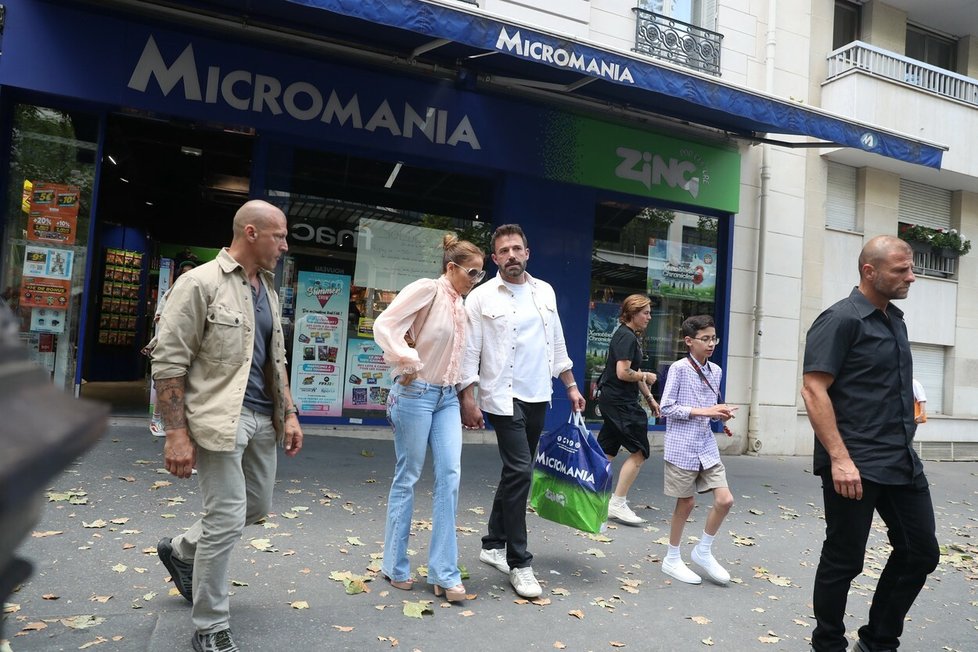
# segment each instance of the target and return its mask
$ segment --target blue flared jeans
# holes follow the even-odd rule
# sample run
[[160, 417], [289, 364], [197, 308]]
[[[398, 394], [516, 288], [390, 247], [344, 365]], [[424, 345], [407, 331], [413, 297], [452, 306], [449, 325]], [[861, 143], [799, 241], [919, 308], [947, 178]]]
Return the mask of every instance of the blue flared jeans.
[[388, 397], [387, 414], [393, 429], [396, 460], [395, 470], [388, 500], [382, 570], [391, 580], [402, 581], [409, 579], [411, 569], [407, 551], [414, 505], [414, 489], [424, 466], [427, 449], [431, 448], [434, 476], [431, 538], [428, 557], [428, 583], [452, 587], [462, 582], [457, 561], [456, 514], [460, 476], [460, 461], [462, 442], [462, 430], [458, 397], [454, 387], [433, 385], [422, 380], [415, 380], [406, 386], [394, 382]]

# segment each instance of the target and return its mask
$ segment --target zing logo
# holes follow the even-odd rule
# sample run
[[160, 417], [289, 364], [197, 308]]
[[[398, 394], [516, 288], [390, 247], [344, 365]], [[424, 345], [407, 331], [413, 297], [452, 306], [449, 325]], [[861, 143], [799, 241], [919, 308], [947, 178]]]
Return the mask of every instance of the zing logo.
[[683, 159], [673, 158], [665, 159], [657, 153], [618, 146], [616, 153], [620, 160], [615, 170], [615, 177], [641, 183], [648, 190], [663, 183], [672, 188], [679, 188], [689, 193], [694, 199], [698, 197], [702, 185], [708, 184], [710, 180], [709, 173], [704, 167], [702, 159], [693, 151], [686, 149], [679, 151]]

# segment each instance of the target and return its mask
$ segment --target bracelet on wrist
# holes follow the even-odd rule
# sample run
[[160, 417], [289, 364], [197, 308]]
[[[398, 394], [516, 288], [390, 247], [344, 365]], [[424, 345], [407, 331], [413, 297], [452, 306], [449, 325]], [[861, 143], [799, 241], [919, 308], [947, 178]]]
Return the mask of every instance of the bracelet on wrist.
[[572, 388], [577, 387], [577, 383], [575, 382], [571, 382], [571, 383], [565, 386], [566, 391], [567, 390], [569, 390]]
[[286, 409], [283, 416], [287, 417], [294, 414], [297, 415], [298, 413], [298, 409], [294, 406], [291, 407]]

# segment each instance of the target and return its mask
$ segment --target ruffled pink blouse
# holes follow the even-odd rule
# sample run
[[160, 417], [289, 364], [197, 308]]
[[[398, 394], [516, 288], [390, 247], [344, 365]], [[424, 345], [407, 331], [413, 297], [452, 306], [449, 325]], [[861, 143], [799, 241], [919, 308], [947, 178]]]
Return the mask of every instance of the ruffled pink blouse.
[[[375, 341], [383, 349], [385, 361], [390, 365], [392, 378], [402, 374], [417, 373], [420, 379], [435, 385], [456, 385], [460, 380], [459, 370], [465, 341], [466, 314], [461, 297], [444, 275], [436, 279], [420, 279], [407, 285], [375, 321], [373, 329]], [[413, 326], [415, 339], [415, 347], [408, 346], [405, 336]]]

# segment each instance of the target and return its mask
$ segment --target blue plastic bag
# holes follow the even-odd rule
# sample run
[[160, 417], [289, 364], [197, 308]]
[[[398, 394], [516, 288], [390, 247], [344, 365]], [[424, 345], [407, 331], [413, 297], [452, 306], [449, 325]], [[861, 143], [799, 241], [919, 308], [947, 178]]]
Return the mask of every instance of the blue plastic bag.
[[611, 464], [595, 438], [587, 429], [580, 412], [574, 412], [567, 423], [553, 431], [542, 435], [539, 441], [533, 468], [530, 505], [543, 518], [587, 532], [598, 533], [607, 519], [608, 507], [612, 491], [612, 479]]

